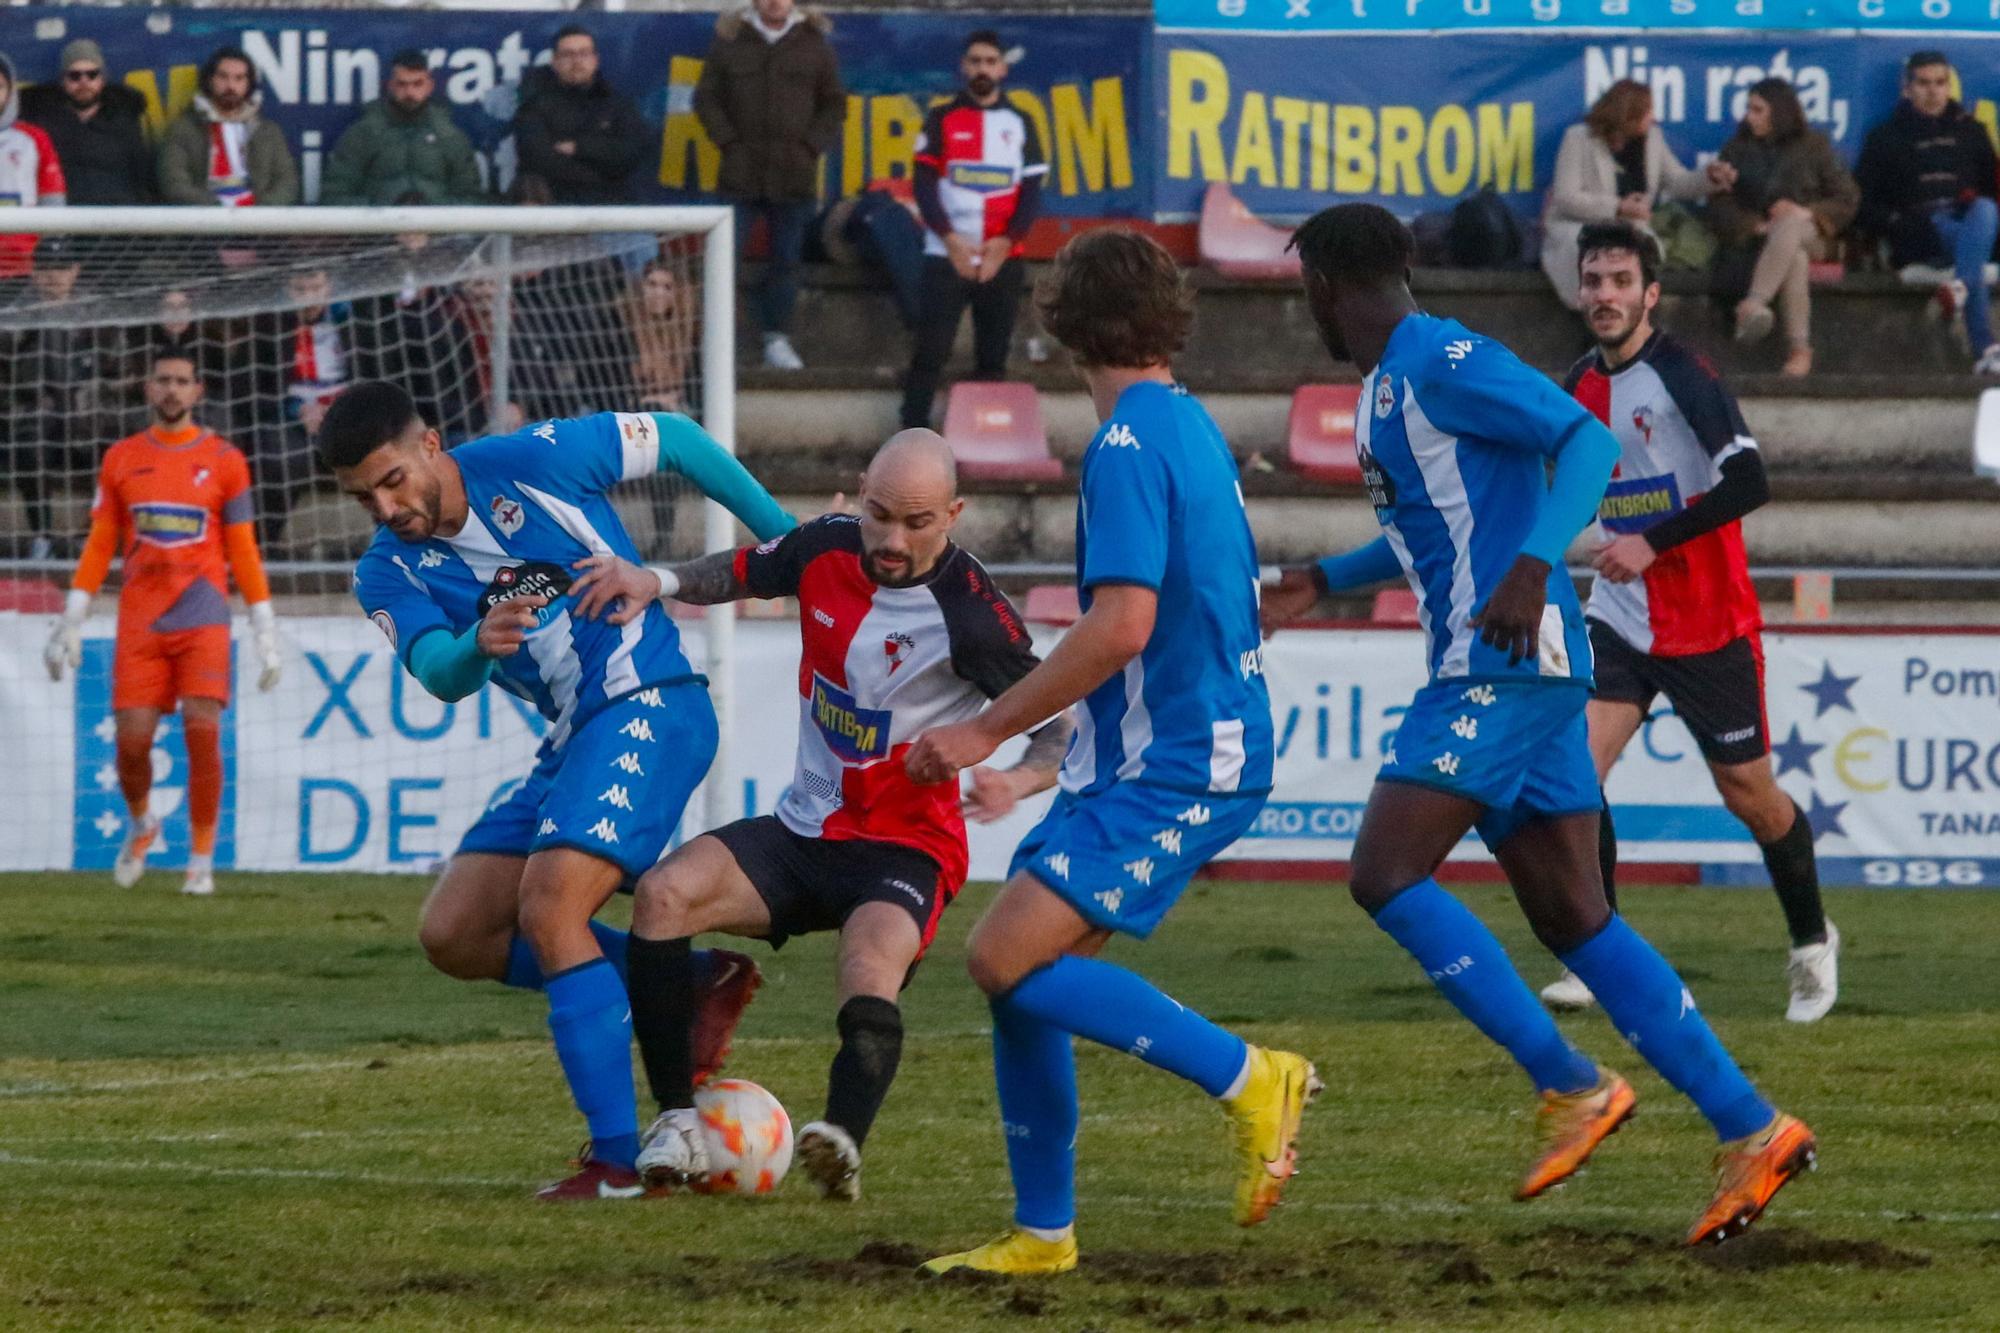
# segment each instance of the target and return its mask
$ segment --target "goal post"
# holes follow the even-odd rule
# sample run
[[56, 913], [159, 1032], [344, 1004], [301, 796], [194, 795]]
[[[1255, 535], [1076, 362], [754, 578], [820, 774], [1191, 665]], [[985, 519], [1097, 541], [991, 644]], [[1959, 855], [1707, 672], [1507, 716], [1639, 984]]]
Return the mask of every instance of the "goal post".
[[[300, 693], [284, 714], [312, 736], [257, 735], [257, 718], [271, 714], [239, 645], [226, 795], [224, 865], [352, 869], [416, 869], [467, 823], [465, 792], [439, 798], [428, 769], [365, 792], [340, 765], [386, 763], [383, 732], [339, 674], [360, 617], [344, 581], [368, 535], [364, 514], [332, 490], [309, 453], [318, 413], [341, 385], [366, 377], [405, 380], [452, 444], [551, 416], [673, 408], [693, 415], [725, 450], [735, 452], [735, 214], [727, 206], [73, 209], [21, 210], [8, 223], [37, 237], [31, 268], [0, 275], [0, 580], [11, 590], [0, 611], [48, 612], [35, 590], [66, 581], [87, 528], [90, 488], [108, 445], [145, 427], [144, 369], [162, 349], [192, 350], [208, 395], [195, 420], [232, 440], [250, 461], [262, 539], [287, 639], [284, 692]], [[107, 812], [124, 813], [102, 761], [117, 569], [85, 630], [90, 649], [77, 679], [51, 687], [39, 664], [41, 634], [22, 634], [0, 679], [0, 706], [13, 715], [0, 736], [48, 759], [42, 771], [0, 782], [0, 799], [26, 798], [74, 836], [43, 835], [8, 868], [94, 867]], [[735, 519], [711, 501], [696, 524], [691, 489], [659, 477], [619, 488], [615, 503], [646, 560], [682, 559], [735, 541]], [[724, 604], [682, 625], [708, 678], [721, 738], [699, 810], [690, 810], [684, 832], [728, 821], [742, 808], [730, 746], [736, 726], [734, 610]], [[362, 672], [403, 738], [438, 762], [475, 766], [491, 788], [492, 747], [446, 752], [432, 734], [455, 717], [377, 666]], [[469, 745], [525, 725], [520, 704], [492, 691], [456, 709]], [[337, 733], [343, 754], [281, 791], [299, 764], [264, 763], [263, 745], [309, 750]], [[155, 744], [156, 789], [176, 771], [172, 723]], [[297, 804], [296, 830], [251, 809], [264, 799]], [[385, 819], [407, 837], [383, 844]]]

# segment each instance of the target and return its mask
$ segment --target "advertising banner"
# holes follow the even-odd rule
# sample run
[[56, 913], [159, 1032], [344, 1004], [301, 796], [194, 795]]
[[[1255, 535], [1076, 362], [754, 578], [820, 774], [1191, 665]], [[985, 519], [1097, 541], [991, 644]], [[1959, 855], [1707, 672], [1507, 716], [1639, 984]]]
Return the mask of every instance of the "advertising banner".
[[1523, 30], [1552, 32], [1674, 30], [1807, 31], [1894, 31], [1920, 39], [1932, 33], [1944, 38], [2000, 28], [2000, 0], [1154, 0], [1155, 17], [1160, 27], [1225, 31], [1306, 32], [1374, 32]]
[[[271, 695], [241, 688], [224, 729], [228, 783], [218, 864], [226, 868], [363, 872], [428, 870], [532, 764], [543, 724], [519, 702], [493, 688], [452, 706], [431, 699], [397, 666], [379, 632], [359, 617], [286, 617], [287, 679]], [[1807, 813], [1826, 883], [1957, 887], [2000, 886], [2000, 635], [1778, 632], [1766, 635], [1769, 708], [1778, 780]], [[1230, 853], [1236, 858], [1345, 861], [1385, 746], [1421, 677], [1422, 645], [1413, 631], [1331, 630], [1280, 633], [1266, 647], [1278, 750], [1276, 789], [1255, 830]], [[82, 677], [51, 684], [39, 660], [49, 618], [0, 613], [0, 741], [16, 759], [0, 771], [0, 795], [18, 832], [0, 845], [0, 869], [103, 868], [124, 832], [106, 714], [110, 619], [90, 624]], [[1720, 882], [1762, 882], [1761, 859], [1746, 830], [1722, 809], [1691, 737], [1662, 704], [1634, 739], [1608, 783], [1626, 861], [1702, 864]], [[742, 707], [731, 735], [742, 813], [770, 813], [791, 776], [796, 734], [797, 626], [790, 621], [746, 621], [737, 630], [737, 698], [787, 701], [787, 707]], [[179, 732], [169, 724], [155, 742], [155, 808], [170, 816], [163, 865], [185, 848]], [[1045, 796], [972, 835], [974, 878], [1003, 876], [1012, 848], [1046, 807]], [[696, 796], [682, 835], [704, 828], [705, 804]], [[1468, 839], [1454, 859], [1483, 858], [1477, 839]], [[698, 622], [689, 648], [699, 661]], [[1057, 635], [1038, 626], [1044, 648]]]
[[[145, 94], [156, 126], [192, 100], [199, 64], [219, 46], [240, 46], [252, 59], [262, 87], [265, 114], [281, 126], [301, 166], [308, 202], [314, 202], [326, 154], [367, 102], [378, 96], [392, 56], [409, 47], [429, 53], [443, 101], [479, 150], [490, 188], [504, 189], [513, 179], [514, 161], [507, 135], [523, 75], [548, 61], [555, 32], [579, 16], [563, 12], [324, 10], [121, 9], [80, 7], [12, 7], [0, 12], [0, 44], [28, 83], [51, 79], [64, 42], [83, 36], [100, 42], [113, 76]], [[1150, 205], [1142, 141], [1149, 103], [1143, 77], [1150, 23], [1143, 19], [903, 14], [835, 14], [831, 37], [849, 99], [843, 136], [825, 160], [821, 194], [829, 198], [856, 193], [872, 179], [909, 175], [913, 144], [929, 101], [953, 94], [964, 37], [977, 28], [994, 26], [1017, 55], [1008, 93], [1041, 134], [1051, 167], [1044, 207], [1052, 213], [1091, 216], [1142, 214]], [[641, 203], [711, 201], [721, 157], [695, 119], [692, 96], [717, 25], [715, 13], [594, 13], [582, 19], [596, 36], [604, 79], [634, 98], [660, 138], [655, 165], [634, 177]]]

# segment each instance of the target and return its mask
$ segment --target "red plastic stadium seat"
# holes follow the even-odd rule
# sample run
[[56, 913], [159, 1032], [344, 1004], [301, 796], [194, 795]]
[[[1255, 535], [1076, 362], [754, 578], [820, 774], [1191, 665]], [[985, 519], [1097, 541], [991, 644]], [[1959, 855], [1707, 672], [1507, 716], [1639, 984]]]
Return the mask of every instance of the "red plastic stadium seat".
[[1080, 619], [1081, 613], [1078, 592], [1074, 585], [1038, 585], [1029, 589], [1024, 608], [1024, 615], [1028, 622], [1055, 625], [1069, 625]]
[[12, 611], [33, 614], [59, 613], [63, 608], [66, 597], [61, 585], [42, 579], [0, 578], [0, 611]]
[[960, 382], [950, 390], [943, 433], [963, 474], [970, 478], [1015, 481], [1052, 480], [1064, 475], [1061, 461], [1052, 456], [1038, 398], [1033, 385], [1013, 382]]
[[1837, 260], [1810, 263], [1809, 268], [1809, 284], [1815, 286], [1826, 286], [1837, 285], [1844, 279], [1846, 272], [1844, 264]]
[[1371, 613], [1371, 621], [1380, 625], [1405, 626], [1415, 627], [1420, 624], [1417, 595], [1407, 587], [1384, 588], [1376, 594]]
[[1258, 220], [1232, 193], [1227, 183], [1211, 182], [1205, 193], [1198, 228], [1198, 245], [1201, 261], [1226, 277], [1248, 279], [1273, 279], [1296, 278], [1300, 271], [1299, 256], [1286, 250], [1291, 235], [1287, 231]]
[[1353, 418], [1361, 387], [1357, 385], [1303, 385], [1296, 390], [1291, 403], [1287, 432], [1287, 455], [1291, 469], [1312, 480], [1358, 485], [1361, 475], [1355, 452]]

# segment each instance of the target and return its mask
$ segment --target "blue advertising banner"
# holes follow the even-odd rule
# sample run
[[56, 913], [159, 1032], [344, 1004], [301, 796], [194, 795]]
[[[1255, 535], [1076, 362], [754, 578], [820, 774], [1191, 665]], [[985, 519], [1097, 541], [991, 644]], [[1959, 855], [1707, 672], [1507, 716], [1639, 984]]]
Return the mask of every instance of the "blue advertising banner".
[[[12, 7], [0, 13], [0, 44], [28, 83], [52, 78], [62, 44], [86, 36], [102, 44], [112, 75], [146, 95], [156, 127], [193, 98], [199, 63], [218, 46], [240, 45], [256, 65], [268, 115], [285, 130], [313, 200], [325, 155], [366, 103], [377, 96], [391, 56], [406, 47], [426, 51], [438, 73], [439, 93], [480, 151], [490, 187], [505, 188], [514, 167], [506, 130], [523, 73], [547, 61], [554, 33], [577, 16], [564, 13], [341, 11], [107, 9]], [[1142, 148], [1150, 97], [1143, 78], [1150, 24], [1145, 18], [1030, 18], [973, 15], [847, 14], [835, 16], [832, 37], [849, 95], [844, 135], [824, 163], [823, 194], [855, 194], [872, 179], [909, 175], [912, 146], [928, 103], [954, 92], [963, 37], [979, 27], [994, 26], [1017, 55], [1007, 92], [1042, 135], [1052, 168], [1044, 199], [1050, 212], [1086, 216], [1144, 213], [1150, 202]], [[606, 79], [636, 100], [661, 137], [656, 167], [637, 181], [643, 202], [692, 202], [714, 186], [721, 159], [693, 115], [693, 92], [716, 27], [714, 13], [591, 14]]]
[[1768, 32], [1898, 31], [1906, 35], [1988, 33], [2000, 27], [2000, 0], [1155, 0], [1155, 21], [1162, 28], [1232, 32], [1365, 32], [1541, 30], [1566, 31], [1726, 30]]
[[[1793, 82], [1808, 118], [1852, 161], [1871, 126], [1887, 117], [1900, 96], [1900, 70], [1914, 39], [1803, 34], [1660, 34], [1553, 41], [1537, 36], [1472, 32], [1443, 41], [1414, 35], [1161, 33], [1156, 34], [1154, 76], [1161, 104], [1154, 158], [1156, 217], [1187, 217], [1197, 212], [1206, 183], [1225, 179], [1253, 213], [1272, 218], [1301, 217], [1337, 199], [1375, 201], [1405, 216], [1446, 206], [1471, 190], [1490, 185], [1522, 213], [1538, 212], [1562, 135], [1615, 80], [1634, 78], [1652, 88], [1659, 123], [1675, 152], [1689, 165], [1720, 148], [1741, 118], [1748, 87], [1767, 76]], [[1968, 104], [1992, 133], [2000, 89], [2000, 41], [1972, 41], [1953, 48]]]

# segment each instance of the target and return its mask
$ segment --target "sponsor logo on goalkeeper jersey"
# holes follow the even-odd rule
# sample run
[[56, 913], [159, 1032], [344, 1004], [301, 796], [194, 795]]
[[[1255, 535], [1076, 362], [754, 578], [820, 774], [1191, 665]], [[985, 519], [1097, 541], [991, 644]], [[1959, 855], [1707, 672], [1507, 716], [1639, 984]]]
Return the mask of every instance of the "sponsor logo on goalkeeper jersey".
[[826, 739], [833, 753], [844, 761], [857, 763], [883, 758], [889, 753], [892, 711], [861, 708], [852, 694], [815, 673], [810, 701], [812, 718]]
[[550, 604], [541, 609], [538, 623], [547, 623], [556, 610], [555, 604], [567, 593], [573, 581], [571, 575], [559, 565], [549, 562], [530, 562], [500, 569], [484, 590], [477, 603], [477, 610], [482, 617], [496, 606], [521, 597], [534, 596], [546, 598]]
[[1669, 474], [1663, 476], [1614, 479], [1607, 487], [1599, 512], [1600, 521], [1607, 531], [1620, 534], [1640, 533], [1683, 508], [1676, 478]]
[[130, 510], [132, 527], [138, 539], [148, 544], [161, 547], [176, 547], [200, 542], [207, 534], [208, 510], [202, 506], [164, 502], [148, 502], [133, 505]]

